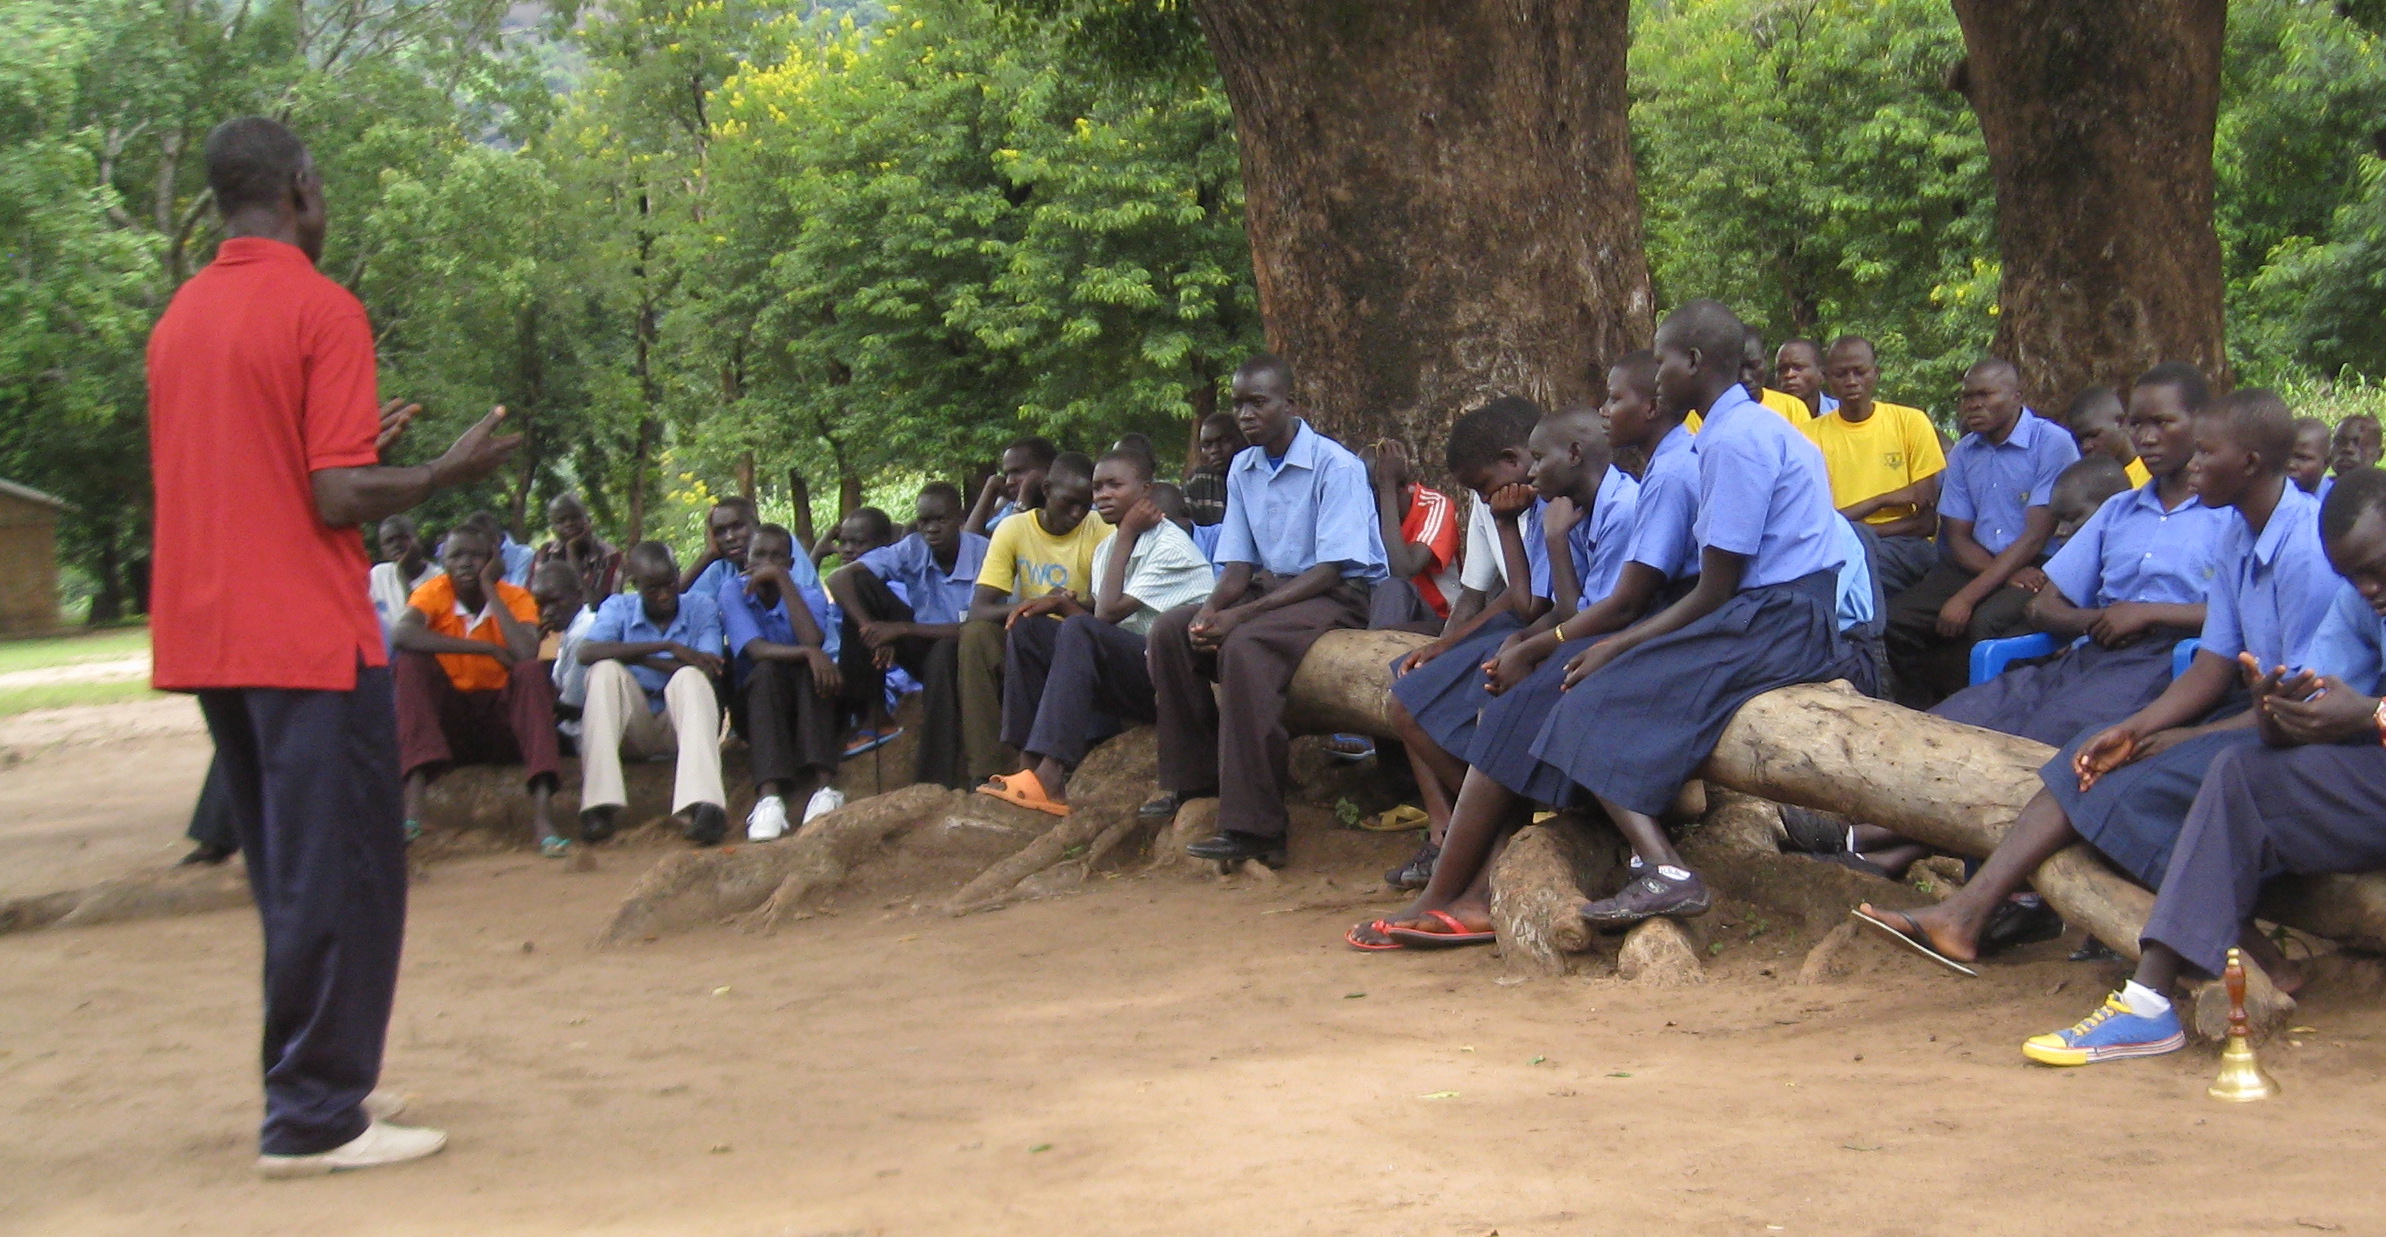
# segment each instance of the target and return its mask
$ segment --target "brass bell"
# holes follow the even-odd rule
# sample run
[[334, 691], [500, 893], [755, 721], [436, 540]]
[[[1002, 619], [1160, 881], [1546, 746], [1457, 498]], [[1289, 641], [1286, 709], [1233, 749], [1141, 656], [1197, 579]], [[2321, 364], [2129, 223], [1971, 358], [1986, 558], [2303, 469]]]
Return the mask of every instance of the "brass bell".
[[2246, 978], [2240, 950], [2230, 948], [2222, 978], [2230, 1003], [2227, 1041], [2220, 1059], [2222, 1064], [2218, 1078], [2208, 1089], [2208, 1095], [2215, 1099], [2232, 1102], [2248, 1102], [2270, 1098], [2279, 1093], [2279, 1085], [2260, 1067], [2250, 1043], [2249, 1024], [2245, 1009]]

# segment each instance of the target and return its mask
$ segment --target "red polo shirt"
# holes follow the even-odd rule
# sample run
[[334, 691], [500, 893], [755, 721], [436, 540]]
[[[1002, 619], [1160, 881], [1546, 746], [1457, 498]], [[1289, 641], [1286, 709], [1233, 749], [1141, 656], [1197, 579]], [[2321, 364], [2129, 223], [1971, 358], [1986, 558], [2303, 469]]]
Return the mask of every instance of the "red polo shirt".
[[352, 690], [358, 664], [386, 665], [382, 633], [368, 597], [369, 564], [358, 528], [329, 528], [316, 514], [310, 476], [317, 469], [374, 465], [378, 415], [373, 339], [363, 306], [290, 245], [257, 237], [224, 240], [214, 262], [180, 287], [152, 334], [147, 352], [155, 503], [152, 591], [153, 685], [164, 690], [234, 687]]

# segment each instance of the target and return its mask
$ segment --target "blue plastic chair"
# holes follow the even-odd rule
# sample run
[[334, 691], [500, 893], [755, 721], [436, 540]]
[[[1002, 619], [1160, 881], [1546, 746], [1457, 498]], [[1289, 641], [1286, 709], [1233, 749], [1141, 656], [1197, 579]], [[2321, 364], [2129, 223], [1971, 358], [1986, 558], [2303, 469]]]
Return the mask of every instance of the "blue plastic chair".
[[2187, 670], [2200, 646], [2200, 640], [2196, 638], [2186, 638], [2175, 644], [2172, 665], [2172, 676], [2175, 680]]
[[2045, 632], [2025, 636], [1979, 641], [1972, 646], [1969, 665], [1969, 681], [1976, 686], [2000, 675], [2012, 662], [2049, 655], [2057, 649], [2055, 639]]

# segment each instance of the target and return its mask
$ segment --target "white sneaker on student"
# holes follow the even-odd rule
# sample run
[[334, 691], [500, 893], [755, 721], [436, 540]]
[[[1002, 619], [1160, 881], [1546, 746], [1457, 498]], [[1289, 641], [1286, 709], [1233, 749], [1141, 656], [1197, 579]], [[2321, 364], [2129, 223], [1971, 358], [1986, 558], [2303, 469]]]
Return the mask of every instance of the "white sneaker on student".
[[360, 1105], [371, 1121], [388, 1121], [398, 1116], [407, 1108], [409, 1096], [384, 1089], [377, 1089], [367, 1095]]
[[846, 800], [842, 792], [832, 786], [823, 786], [812, 795], [803, 813], [801, 823], [806, 824], [845, 805]]
[[427, 1157], [443, 1149], [448, 1139], [444, 1131], [432, 1128], [403, 1126], [375, 1120], [358, 1137], [328, 1152], [310, 1155], [260, 1155], [256, 1166], [259, 1176], [270, 1179], [288, 1179], [396, 1164]]
[[758, 799], [747, 820], [748, 836], [752, 842], [765, 842], [775, 840], [783, 836], [788, 830], [787, 812], [783, 801], [778, 795], [765, 795]]

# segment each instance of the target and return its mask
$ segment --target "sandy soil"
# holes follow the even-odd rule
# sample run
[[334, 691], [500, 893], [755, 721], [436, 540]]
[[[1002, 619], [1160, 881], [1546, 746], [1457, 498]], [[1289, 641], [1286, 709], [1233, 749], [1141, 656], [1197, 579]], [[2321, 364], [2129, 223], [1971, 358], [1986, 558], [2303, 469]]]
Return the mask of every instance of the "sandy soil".
[[211, 752], [195, 702], [188, 696], [170, 696], [108, 705], [35, 711], [0, 719], [0, 898], [79, 887], [135, 870], [171, 863], [189, 848], [182, 838]]
[[2209, 1051], [2070, 1073], [2027, 1066], [2017, 1038], [2084, 1013], [2108, 976], [2041, 952], [1968, 983], [1888, 959], [1845, 986], [1792, 984], [1799, 941], [1731, 941], [1707, 986], [1655, 993], [1587, 979], [1507, 981], [1487, 953], [1358, 955], [1338, 943], [1350, 894], [1308, 876], [1260, 887], [1173, 875], [1102, 880], [1091, 892], [958, 920], [871, 909], [812, 919], [773, 939], [709, 931], [601, 954], [582, 946], [651, 854], [612, 853], [590, 874], [507, 856], [441, 864], [418, 889], [387, 1078], [455, 1138], [448, 1154], [417, 1166], [291, 1184], [250, 1177], [256, 929], [247, 911], [0, 939], [0, 1231], [13, 1233], [722, 1234], [744, 1237], [896, 1233], [1593, 1233], [2360, 1232], [2376, 1224], [2386, 1185], [2367, 1169], [2386, 1101], [2376, 1001], [2317, 999], [2300, 1016], [2302, 1045], [2268, 1052], [2285, 1098], [2242, 1109], [2205, 1100]]

